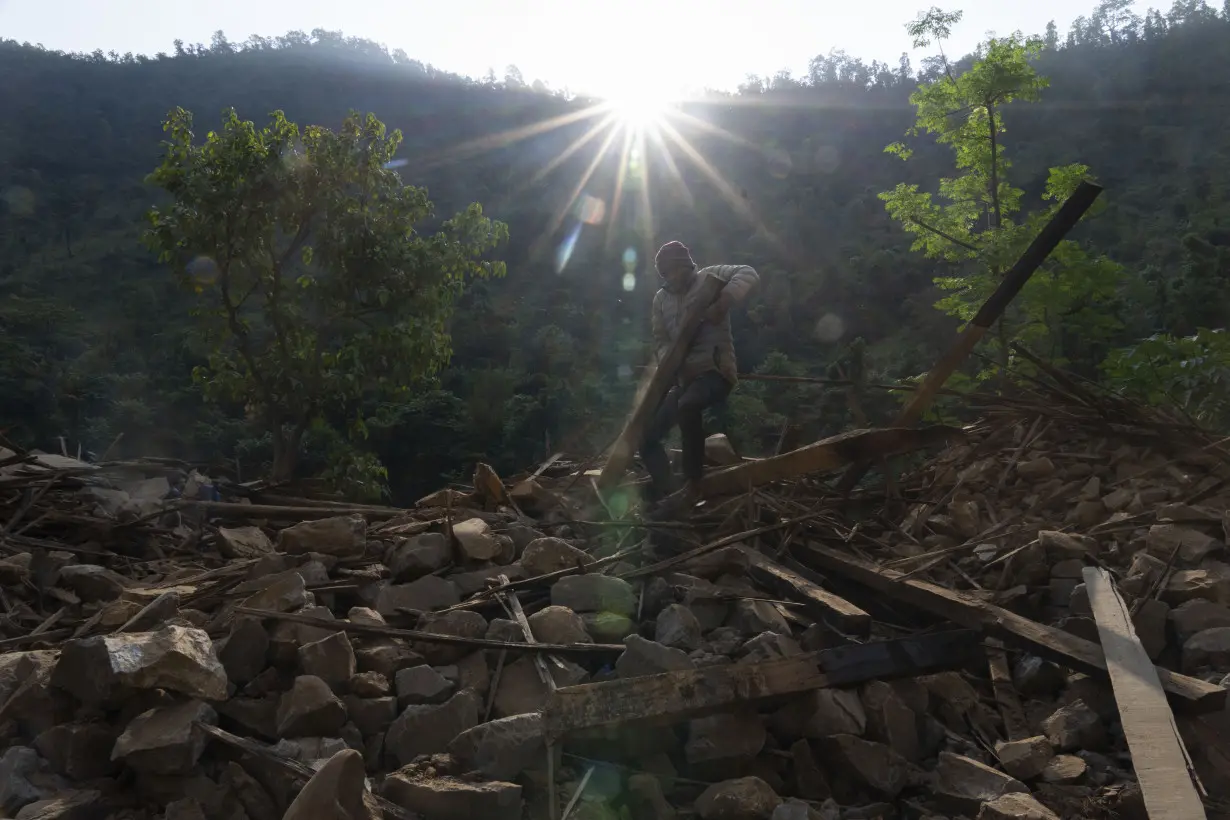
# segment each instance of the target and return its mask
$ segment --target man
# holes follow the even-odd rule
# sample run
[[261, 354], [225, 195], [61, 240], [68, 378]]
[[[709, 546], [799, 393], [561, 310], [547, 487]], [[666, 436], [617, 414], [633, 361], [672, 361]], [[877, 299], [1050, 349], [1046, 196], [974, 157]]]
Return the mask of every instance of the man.
[[699, 295], [700, 285], [707, 275], [726, 283], [706, 313], [673, 385], [646, 429], [639, 451], [652, 480], [645, 499], [651, 506], [661, 502], [671, 487], [671, 467], [662, 441], [677, 423], [681, 431], [684, 488], [665, 502], [670, 509], [680, 509], [699, 500], [698, 485], [703, 473], [705, 436], [703, 426], [703, 411], [727, 398], [737, 381], [737, 368], [728, 311], [745, 301], [760, 281], [756, 270], [746, 265], [714, 265], [698, 271], [686, 245], [672, 240], [660, 248], [654, 262], [663, 285], [655, 295], [652, 309], [652, 330], [659, 362], [679, 334], [684, 318]]

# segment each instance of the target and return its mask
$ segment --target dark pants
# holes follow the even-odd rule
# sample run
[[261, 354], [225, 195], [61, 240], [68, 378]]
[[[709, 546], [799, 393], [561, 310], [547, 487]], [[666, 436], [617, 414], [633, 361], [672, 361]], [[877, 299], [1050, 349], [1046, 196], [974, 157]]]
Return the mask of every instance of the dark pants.
[[683, 388], [676, 386], [670, 389], [646, 430], [639, 452], [652, 481], [646, 498], [651, 501], [658, 500], [670, 492], [671, 483], [670, 461], [662, 442], [675, 425], [679, 425], [682, 442], [682, 463], [685, 480], [698, 481], [703, 475], [705, 437], [703, 425], [704, 410], [721, 402], [730, 394], [732, 386], [718, 371], [708, 371], [698, 376]]

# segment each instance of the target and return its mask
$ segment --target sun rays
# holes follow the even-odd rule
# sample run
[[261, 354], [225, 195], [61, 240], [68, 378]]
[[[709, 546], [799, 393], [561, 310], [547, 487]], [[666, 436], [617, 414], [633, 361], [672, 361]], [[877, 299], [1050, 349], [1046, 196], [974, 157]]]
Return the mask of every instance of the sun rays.
[[617, 122], [632, 132], [641, 132], [658, 127], [666, 120], [671, 107], [671, 99], [643, 90], [630, 90], [608, 98], [605, 103]]
[[[577, 123], [588, 123], [582, 133], [523, 178], [511, 194], [515, 197], [526, 193], [577, 154], [588, 157], [578, 179], [559, 180], [568, 187], [568, 198], [554, 210], [541, 235], [531, 243], [531, 252], [539, 259], [552, 259], [556, 273], [564, 272], [583, 234], [602, 230], [602, 245], [614, 268], [622, 267], [624, 291], [635, 290], [637, 278], [651, 273], [646, 267], [652, 257], [657, 229], [652, 188], [660, 192], [669, 189], [676, 200], [691, 209], [698, 198], [686, 182], [685, 169], [690, 166], [714, 189], [720, 199], [757, 234], [773, 241], [774, 237], [757, 216], [751, 203], [689, 139], [687, 134], [699, 134], [720, 139], [750, 153], [762, 153], [755, 144], [707, 120], [702, 113], [685, 112], [682, 102], [667, 98], [649, 86], [626, 88], [582, 109], [459, 144], [413, 162], [418, 169], [448, 165], [512, 146]], [[613, 189], [608, 193], [593, 184], [597, 174], [604, 166], [615, 170]]]

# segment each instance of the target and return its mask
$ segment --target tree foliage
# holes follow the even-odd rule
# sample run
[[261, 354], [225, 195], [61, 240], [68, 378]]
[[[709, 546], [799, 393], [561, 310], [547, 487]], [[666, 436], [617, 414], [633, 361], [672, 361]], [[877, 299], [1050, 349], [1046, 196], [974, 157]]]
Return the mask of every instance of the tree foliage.
[[[1089, 167], [1078, 163], [1050, 168], [1042, 198], [1051, 204], [1022, 215], [1023, 190], [1009, 182], [1010, 163], [1004, 153], [1005, 111], [1009, 104], [1037, 102], [1049, 82], [1034, 66], [1044, 47], [1043, 39], [1015, 34], [985, 41], [966, 71], [957, 71], [941, 53], [941, 73], [918, 88], [910, 97], [918, 116], [908, 135], [930, 134], [953, 151], [957, 175], [938, 180], [938, 199], [919, 185], [903, 183], [880, 195], [889, 213], [916, 237], [912, 249], [958, 265], [957, 273], [938, 276], [934, 282], [948, 293], [936, 306], [964, 322], [970, 320], [1043, 225], [1089, 173]], [[1123, 269], [1104, 257], [1087, 255], [1075, 242], [1065, 239], [1051, 255], [1044, 269], [1029, 282], [999, 324], [998, 351], [1002, 367], [1008, 365], [1008, 342], [1014, 338], [1046, 346], [1047, 354], [1064, 361], [1080, 348], [1107, 342], [1120, 327], [1106, 306], [1116, 295]], [[933, 8], [906, 27], [917, 48], [946, 40], [962, 14]], [[885, 150], [907, 161], [913, 150], [898, 141]]]
[[1102, 369], [1115, 385], [1132, 397], [1153, 404], [1169, 405], [1180, 409], [1197, 421], [1218, 429], [1225, 429], [1230, 423], [1230, 339], [1225, 330], [1202, 328], [1187, 338], [1158, 333], [1129, 347], [1113, 351], [1102, 364]]
[[[263, 129], [228, 110], [220, 127], [195, 145], [191, 114], [178, 108], [166, 119], [165, 157], [149, 180], [169, 194], [172, 203], [151, 209], [148, 242], [201, 299], [196, 312], [209, 360], [193, 372], [211, 399], [243, 403], [272, 435], [275, 478], [292, 475], [304, 434], [326, 417], [353, 414], [361, 400], [388, 396], [435, 374], [451, 355], [448, 321], [467, 281], [504, 274], [504, 265], [480, 257], [507, 236], [506, 226], [485, 217], [477, 203], [427, 235], [416, 227], [433, 216], [426, 190], [405, 185], [389, 166], [401, 141], [400, 131], [389, 133], [374, 115], [347, 117], [337, 132], [314, 125], [301, 130], [278, 110]], [[353, 417], [354, 432], [363, 433], [362, 417]]]

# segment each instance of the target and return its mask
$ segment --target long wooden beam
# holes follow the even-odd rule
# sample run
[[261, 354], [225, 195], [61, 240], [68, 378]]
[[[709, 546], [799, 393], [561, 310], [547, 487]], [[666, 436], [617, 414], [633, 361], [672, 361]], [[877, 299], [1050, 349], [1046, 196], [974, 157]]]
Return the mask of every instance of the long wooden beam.
[[758, 663], [729, 664], [558, 688], [548, 699], [544, 712], [544, 730], [551, 743], [572, 732], [604, 727], [676, 722], [729, 709], [734, 706], [829, 687], [854, 685], [868, 680], [915, 676], [959, 667], [982, 656], [981, 636], [971, 630], [956, 630], [908, 638], [844, 646]]
[[783, 454], [737, 465], [707, 473], [701, 480], [701, 493], [707, 496], [741, 493], [751, 487], [811, 474], [829, 471], [864, 460], [895, 455], [927, 447], [950, 443], [964, 436], [959, 429], [941, 425], [919, 428], [900, 427], [849, 431]]
[[726, 284], [722, 280], [707, 274], [698, 288], [696, 300], [684, 317], [679, 334], [656, 367], [650, 369], [640, 387], [632, 412], [601, 471], [596, 483], [599, 491], [605, 494], [622, 478], [639, 446], [646, 426], [656, 412], [674, 380], [699, 329], [705, 313]]
[[[1069, 668], [1105, 678], [1108, 674], [1107, 661], [1101, 646], [1060, 629], [1041, 624], [1005, 609], [953, 590], [904, 576], [899, 572], [875, 566], [813, 542], [794, 548], [794, 555], [806, 565], [846, 577], [864, 586], [968, 628], [982, 630], [1009, 643], [1023, 647]], [[1224, 708], [1228, 691], [1223, 687], [1155, 666], [1159, 679], [1175, 705], [1191, 713], [1217, 712]]]
[[1084, 567], [1083, 575], [1104, 653], [1119, 714], [1148, 815], [1151, 820], [1204, 820], [1206, 814], [1191, 772], [1191, 764], [1154, 666], [1136, 634], [1129, 611], [1106, 570], [1097, 567]]
[[[1079, 221], [1104, 189], [1087, 181], [1083, 181], [1046, 224], [959, 335], [949, 350], [927, 373], [923, 381], [894, 423], [894, 427], [910, 427], [921, 419], [939, 391], [986, 333], [1001, 316], [1007, 307], [1059, 243]], [[864, 460], [850, 466], [835, 487], [841, 492], [849, 492], [867, 471], [871, 462]]]

